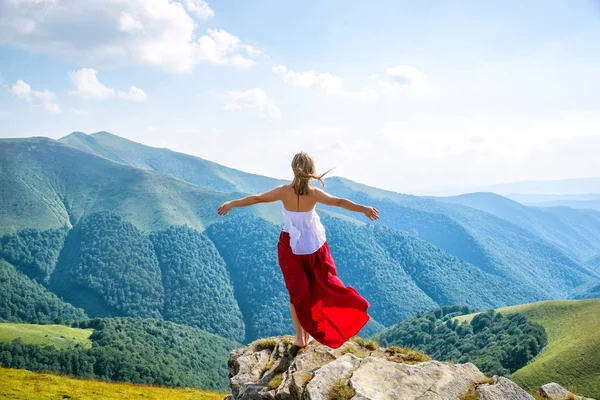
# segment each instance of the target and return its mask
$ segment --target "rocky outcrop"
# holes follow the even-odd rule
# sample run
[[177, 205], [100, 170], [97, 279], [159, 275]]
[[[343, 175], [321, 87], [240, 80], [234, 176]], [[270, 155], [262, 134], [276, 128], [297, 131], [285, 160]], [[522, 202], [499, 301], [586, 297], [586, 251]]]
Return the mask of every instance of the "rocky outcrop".
[[[375, 342], [359, 339], [351, 340], [338, 349], [332, 349], [314, 342], [306, 348], [300, 349], [292, 345], [292, 338], [288, 336], [257, 340], [245, 347], [231, 352], [229, 363], [230, 381], [232, 393], [226, 400], [434, 400], [461, 400], [468, 399], [491, 400], [536, 400], [508, 378], [501, 377], [486, 378], [473, 363], [455, 364], [430, 360], [424, 353], [399, 347], [381, 348]], [[556, 384], [542, 386], [541, 394], [551, 400], [576, 399], [589, 400], [577, 396], [568, 398], [572, 394]]]
[[584, 397], [578, 396], [567, 390], [558, 384], [556, 383], [551, 383], [544, 385], [540, 388], [540, 392], [542, 395], [550, 400], [594, 400]]
[[475, 391], [479, 400], [535, 400], [535, 398], [529, 394], [516, 384], [507, 378], [494, 376], [490, 383], [479, 384]]

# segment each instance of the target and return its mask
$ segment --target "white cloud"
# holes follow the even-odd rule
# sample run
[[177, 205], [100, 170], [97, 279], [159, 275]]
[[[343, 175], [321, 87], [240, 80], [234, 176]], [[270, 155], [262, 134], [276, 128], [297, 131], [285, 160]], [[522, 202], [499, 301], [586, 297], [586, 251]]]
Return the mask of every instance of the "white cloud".
[[313, 71], [295, 72], [282, 65], [277, 65], [272, 68], [273, 71], [282, 78], [284, 82], [289, 83], [294, 86], [301, 87], [310, 87], [322, 89], [325, 93], [330, 95], [343, 93], [342, 79], [329, 73], [322, 73], [320, 74]]
[[148, 97], [146, 93], [141, 89], [134, 86], [130, 86], [128, 91], [126, 92], [122, 91], [118, 91], [118, 96], [123, 99], [135, 102], [141, 102], [146, 101]]
[[83, 68], [77, 71], [73, 71], [69, 73], [69, 78], [71, 82], [77, 89], [69, 92], [69, 93], [87, 99], [104, 99], [112, 97], [115, 95], [115, 90], [106, 86], [99, 81], [97, 77], [97, 71], [91, 68]]
[[274, 120], [281, 120], [281, 113], [278, 107], [271, 103], [269, 101], [268, 97], [262, 89], [255, 88], [244, 91], [230, 91], [226, 93], [226, 97], [230, 99], [232, 102], [225, 105], [223, 109], [226, 111], [235, 111], [247, 108], [257, 109], [261, 117]]
[[207, 63], [222, 65], [231, 65], [238, 68], [247, 68], [256, 62], [252, 59], [261, 54], [259, 50], [242, 42], [238, 37], [220, 29], [212, 29], [202, 36], [198, 31], [198, 27], [192, 15], [204, 20], [214, 14], [204, 0], [62, 0], [44, 1], [38, 0], [0, 1], [0, 43], [6, 43], [35, 51], [52, 53], [81, 64], [106, 66], [140, 64], [154, 65], [176, 73], [191, 71], [196, 64]]
[[241, 68], [246, 68], [255, 64], [255, 61], [239, 53], [241, 49], [247, 54], [256, 54], [256, 49], [250, 46], [242, 45], [239, 38], [223, 30], [209, 29], [208, 34], [199, 38], [195, 46], [195, 57], [198, 62], [207, 62], [215, 64], [229, 64]]
[[97, 71], [92, 68], [83, 68], [69, 73], [69, 79], [76, 89], [68, 93], [87, 99], [107, 99], [116, 96], [125, 100], [136, 102], [141, 102], [146, 101], [148, 97], [145, 91], [135, 86], [130, 86], [127, 91], [115, 91], [115, 89], [108, 87], [99, 81], [97, 75]]
[[30, 85], [25, 82], [21, 80], [18, 80], [18, 81], [14, 83], [9, 91], [15, 96], [21, 98], [28, 100], [26, 101], [31, 101], [33, 100], [32, 93], [32, 89]]
[[375, 100], [383, 96], [397, 96], [403, 93], [414, 93], [423, 92], [423, 89], [427, 87], [427, 81], [424, 73], [414, 67], [405, 65], [388, 68], [384, 76], [377, 74], [372, 75], [367, 85], [363, 90], [357, 91], [348, 91], [344, 89], [343, 81], [340, 77], [327, 73], [318, 73], [314, 71], [307, 71], [297, 72], [289, 69], [285, 66], [281, 65], [276, 65], [271, 69], [287, 83], [297, 87], [310, 87], [320, 89], [327, 95], [340, 96], [351, 99], [356, 99], [368, 101]]
[[201, 19], [205, 20], [214, 15], [214, 12], [204, 0], [185, 0], [184, 4], [188, 10], [190, 12], [194, 14]]
[[13, 84], [9, 90], [15, 97], [24, 99], [33, 104], [36, 104], [38, 99], [46, 111], [51, 114], [60, 113], [60, 106], [55, 102], [56, 98], [56, 94], [48, 89], [45, 89], [41, 91], [32, 89], [31, 86], [22, 80], [18, 80]]

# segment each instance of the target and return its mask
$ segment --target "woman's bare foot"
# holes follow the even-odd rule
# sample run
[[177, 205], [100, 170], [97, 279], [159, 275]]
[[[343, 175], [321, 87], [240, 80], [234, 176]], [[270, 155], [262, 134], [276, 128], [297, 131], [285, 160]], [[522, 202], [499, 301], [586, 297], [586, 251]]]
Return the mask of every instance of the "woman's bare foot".
[[297, 339], [292, 343], [294, 346], [301, 347], [306, 347], [307, 343], [308, 344], [306, 340], [305, 340], [303, 336], [302, 339], [295, 338]]
[[305, 331], [304, 334], [304, 339], [305, 345], [307, 345], [311, 343], [314, 339], [309, 333]]

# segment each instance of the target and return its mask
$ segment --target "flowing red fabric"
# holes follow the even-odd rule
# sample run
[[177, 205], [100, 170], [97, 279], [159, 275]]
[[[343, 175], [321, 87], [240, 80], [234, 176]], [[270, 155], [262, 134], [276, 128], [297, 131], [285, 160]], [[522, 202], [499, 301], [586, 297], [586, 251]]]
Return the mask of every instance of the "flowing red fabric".
[[279, 239], [278, 248], [278, 255], [279, 263], [290, 298], [290, 303], [294, 306], [301, 325], [317, 341], [334, 349], [339, 347], [358, 332], [368, 322], [369, 318], [367, 311], [369, 304], [354, 288], [345, 286], [337, 276], [336, 268], [327, 243], [323, 244], [315, 253], [303, 255], [294, 254], [289, 244], [290, 238], [288, 232], [282, 232]]

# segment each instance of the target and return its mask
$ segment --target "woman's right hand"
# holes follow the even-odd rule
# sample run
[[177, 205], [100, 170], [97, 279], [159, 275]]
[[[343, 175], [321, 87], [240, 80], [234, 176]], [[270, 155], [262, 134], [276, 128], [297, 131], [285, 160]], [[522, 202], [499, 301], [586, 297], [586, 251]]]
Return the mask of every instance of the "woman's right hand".
[[225, 215], [233, 208], [231, 202], [229, 201], [224, 203], [218, 208], [217, 212], [218, 214], [219, 215], [223, 216]]
[[367, 218], [368, 218], [373, 221], [378, 220], [379, 218], [378, 211], [377, 209], [373, 207], [365, 206], [363, 212]]

